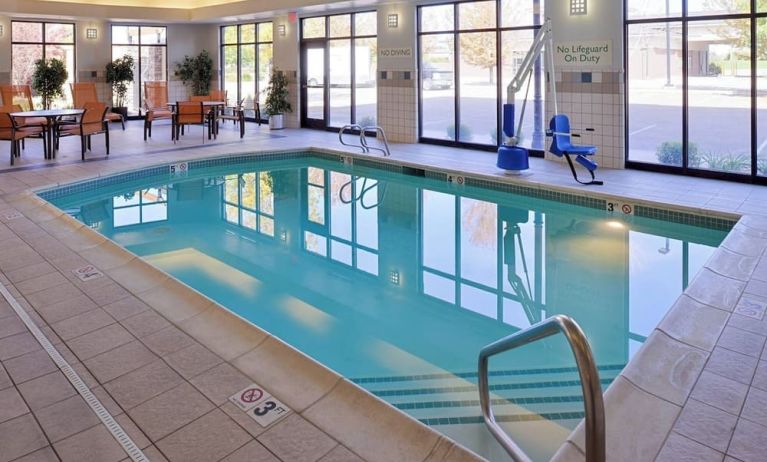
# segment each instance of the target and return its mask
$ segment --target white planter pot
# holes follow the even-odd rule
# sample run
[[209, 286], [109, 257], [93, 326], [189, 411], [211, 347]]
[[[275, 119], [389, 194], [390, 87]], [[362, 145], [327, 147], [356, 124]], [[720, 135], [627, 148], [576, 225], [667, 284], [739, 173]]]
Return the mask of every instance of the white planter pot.
[[274, 114], [276, 115], [271, 115], [269, 118], [269, 126], [271, 130], [279, 130], [284, 128], [284, 121], [283, 119], [284, 115], [282, 114]]

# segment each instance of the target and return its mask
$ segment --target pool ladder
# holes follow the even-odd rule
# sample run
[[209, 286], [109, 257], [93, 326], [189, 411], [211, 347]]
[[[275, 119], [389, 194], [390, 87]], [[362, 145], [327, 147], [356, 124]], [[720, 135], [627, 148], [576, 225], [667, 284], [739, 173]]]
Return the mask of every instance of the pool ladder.
[[579, 325], [570, 317], [563, 315], [555, 315], [529, 327], [485, 346], [479, 353], [478, 370], [480, 404], [485, 423], [491, 433], [515, 462], [530, 462], [529, 458], [524, 452], [498, 424], [493, 413], [490, 402], [488, 374], [488, 362], [490, 357], [559, 333], [564, 334], [573, 352], [580, 377], [584, 399], [585, 417], [586, 462], [605, 462], [606, 458], [604, 406], [599, 376], [588, 340]]
[[[357, 124], [349, 124], [342, 127], [339, 131], [339, 140], [342, 145], [347, 146], [360, 148], [363, 153], [367, 153], [371, 150], [381, 151], [385, 157], [391, 156], [387, 138], [384, 129], [379, 126], [367, 126], [363, 127]], [[381, 148], [368, 145], [365, 134], [368, 131], [375, 131], [377, 135], [380, 134], [385, 148]], [[360, 144], [348, 143], [344, 141], [343, 135], [348, 130], [352, 131], [357, 130], [360, 134]]]

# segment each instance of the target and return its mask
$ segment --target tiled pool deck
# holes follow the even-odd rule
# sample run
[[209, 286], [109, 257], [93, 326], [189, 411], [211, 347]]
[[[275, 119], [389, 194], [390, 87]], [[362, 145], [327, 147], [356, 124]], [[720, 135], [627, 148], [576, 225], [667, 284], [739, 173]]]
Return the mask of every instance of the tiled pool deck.
[[[64, 140], [58, 161], [46, 165], [33, 142], [18, 165], [0, 172], [0, 279], [151, 460], [346, 461], [362, 460], [421, 461], [473, 460], [471, 454], [242, 321], [29, 194], [30, 190], [154, 164], [230, 153], [307, 147], [338, 148], [337, 136], [332, 133], [290, 129], [276, 134], [250, 125], [245, 140], [239, 141], [230, 125], [223, 129], [219, 141], [198, 147], [196, 135], [174, 146], [166, 137], [167, 127], [156, 127], [153, 141], [141, 142], [140, 122], [131, 122], [127, 132], [112, 131], [112, 156], [104, 161], [95, 140], [93, 161], [81, 163], [76, 141]], [[610, 197], [632, 197], [632, 202], [657, 202], [706, 214], [719, 213], [745, 215], [606, 395], [609, 460], [649, 461], [654, 460], [763, 460], [767, 450], [767, 319], [767, 261], [761, 261], [767, 242], [767, 188], [633, 171], [600, 171], [605, 187], [577, 188], [564, 165], [532, 159], [532, 173], [512, 181]], [[23, 325], [9, 305], [0, 298], [0, 460], [124, 460], [125, 453]], [[420, 145], [392, 145], [392, 160], [479, 176], [498, 176], [493, 154]], [[255, 380], [296, 411], [264, 430], [226, 399]], [[583, 460], [583, 437], [578, 430], [557, 456], [561, 460]], [[85, 283], [71, 271], [90, 263], [106, 274]]]

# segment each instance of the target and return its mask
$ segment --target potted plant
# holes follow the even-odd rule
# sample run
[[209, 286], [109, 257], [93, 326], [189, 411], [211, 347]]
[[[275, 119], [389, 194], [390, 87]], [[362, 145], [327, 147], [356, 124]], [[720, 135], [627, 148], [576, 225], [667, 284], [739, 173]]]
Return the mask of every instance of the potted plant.
[[35, 70], [32, 79], [32, 87], [37, 93], [41, 97], [44, 109], [49, 109], [53, 100], [63, 96], [63, 86], [69, 76], [63, 61], [54, 58], [47, 60], [40, 59], [35, 61]]
[[128, 84], [134, 81], [134, 58], [126, 53], [122, 58], [118, 58], [106, 65], [106, 82], [111, 85], [114, 99], [113, 100], [114, 106], [112, 109], [113, 112], [121, 114], [123, 119], [127, 118], [127, 109], [125, 101], [128, 90]]
[[284, 128], [284, 122], [283, 117], [285, 112], [292, 112], [292, 108], [288, 100], [289, 95], [287, 78], [284, 73], [275, 68], [272, 72], [270, 83], [267, 89], [267, 95], [265, 103], [265, 108], [266, 112], [269, 117], [269, 124], [270, 128], [275, 130]]
[[200, 54], [194, 57], [185, 56], [182, 62], [176, 64], [175, 74], [191, 91], [193, 95], [197, 96], [208, 95], [210, 90], [211, 82], [213, 75], [213, 61], [208, 52], [204, 49]]

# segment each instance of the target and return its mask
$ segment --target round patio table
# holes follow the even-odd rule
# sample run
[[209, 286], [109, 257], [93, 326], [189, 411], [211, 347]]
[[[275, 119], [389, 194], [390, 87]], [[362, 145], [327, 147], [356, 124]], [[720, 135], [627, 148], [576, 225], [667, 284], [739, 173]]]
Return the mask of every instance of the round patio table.
[[50, 159], [55, 157], [55, 153], [53, 140], [55, 135], [55, 121], [62, 117], [78, 116], [84, 114], [84, 109], [51, 109], [49, 110], [36, 110], [10, 113], [11, 118], [26, 118], [41, 117], [46, 118], [48, 122], [47, 125], [46, 141], [48, 148], [48, 157], [45, 159]]

